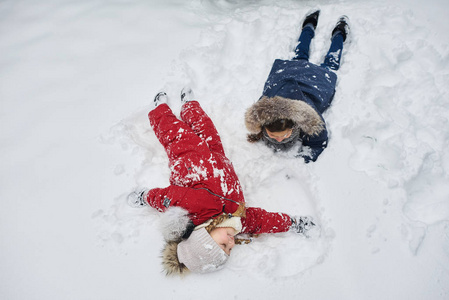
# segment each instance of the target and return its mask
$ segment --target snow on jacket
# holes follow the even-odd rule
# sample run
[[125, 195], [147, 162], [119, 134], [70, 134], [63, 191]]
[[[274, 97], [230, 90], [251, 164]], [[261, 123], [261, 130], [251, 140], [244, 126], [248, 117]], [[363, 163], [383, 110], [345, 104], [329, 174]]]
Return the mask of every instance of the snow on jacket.
[[170, 186], [163, 188], [156, 188], [149, 191], [146, 200], [153, 207], [162, 212], [173, 206], [181, 207], [187, 210], [190, 218], [196, 226], [225, 213], [240, 217], [242, 222], [242, 233], [268, 233], [288, 231], [291, 225], [291, 218], [286, 214], [268, 212], [260, 208], [245, 207], [245, 203], [241, 185], [232, 165], [225, 155], [221, 141], [213, 123], [201, 108], [198, 102], [192, 101], [185, 104], [181, 112], [182, 121], [176, 118], [166, 103], [160, 105], [149, 113], [150, 122], [158, 139], [165, 149], [169, 159], [169, 167], [171, 171]]
[[[256, 134], [262, 132], [263, 126], [279, 119], [290, 119], [295, 123], [295, 127], [299, 132], [297, 140], [301, 140], [303, 145], [310, 148], [298, 154], [304, 158], [306, 162], [315, 161], [327, 145], [328, 135], [322, 114], [329, 106], [334, 96], [337, 77], [335, 73], [325, 68], [312, 64], [305, 60], [282, 60], [276, 59], [264, 87], [263, 94], [261, 98], [247, 110], [245, 117], [245, 123], [249, 131]], [[278, 150], [285, 150], [296, 144], [286, 140], [283, 147], [263, 134], [262, 139], [270, 146]]]

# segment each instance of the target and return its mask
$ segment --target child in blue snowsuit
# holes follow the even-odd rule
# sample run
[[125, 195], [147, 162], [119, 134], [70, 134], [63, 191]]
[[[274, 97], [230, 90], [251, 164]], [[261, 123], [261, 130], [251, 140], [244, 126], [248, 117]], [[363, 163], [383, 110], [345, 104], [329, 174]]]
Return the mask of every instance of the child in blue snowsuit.
[[247, 141], [254, 142], [261, 140], [276, 151], [288, 150], [298, 143], [302, 143], [296, 156], [304, 158], [305, 162], [315, 161], [326, 147], [328, 140], [328, 134], [322, 114], [329, 106], [334, 96], [337, 76], [334, 72], [339, 69], [343, 45], [349, 32], [348, 20], [346, 16], [341, 16], [332, 32], [331, 45], [323, 63], [319, 66], [308, 62], [311, 39], [314, 37], [320, 11], [318, 10], [306, 16], [302, 26], [302, 30], [295, 52], [295, 57], [291, 60], [284, 60], [276, 59], [264, 87], [263, 93], [259, 100], [248, 109], [245, 115], [245, 124], [250, 133]]

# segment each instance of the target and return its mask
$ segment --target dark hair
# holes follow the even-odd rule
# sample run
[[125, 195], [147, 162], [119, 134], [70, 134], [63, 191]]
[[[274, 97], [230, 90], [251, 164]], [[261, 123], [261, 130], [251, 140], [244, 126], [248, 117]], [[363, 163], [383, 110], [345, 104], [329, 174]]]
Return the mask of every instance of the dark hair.
[[262, 131], [256, 134], [248, 134], [247, 137], [247, 141], [251, 143], [254, 143], [258, 141], [262, 138], [263, 134]]
[[[290, 129], [294, 127], [294, 123], [292, 120], [288, 119], [279, 119], [271, 123], [262, 126], [271, 132], [281, 132], [285, 130]], [[247, 141], [251, 143], [253, 143], [259, 141], [262, 137], [264, 132], [260, 131], [259, 133], [255, 134], [248, 134], [247, 137]]]
[[278, 132], [285, 131], [285, 130], [293, 128], [294, 124], [295, 123], [291, 120], [287, 119], [279, 119], [271, 123], [264, 125], [263, 127], [271, 132]]

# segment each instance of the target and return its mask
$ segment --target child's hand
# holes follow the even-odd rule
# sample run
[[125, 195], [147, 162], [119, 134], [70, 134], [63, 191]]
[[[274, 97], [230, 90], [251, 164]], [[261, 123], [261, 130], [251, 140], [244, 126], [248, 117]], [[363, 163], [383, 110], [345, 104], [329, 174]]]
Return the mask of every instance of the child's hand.
[[316, 238], [320, 236], [321, 230], [319, 226], [318, 226], [314, 223], [312, 218], [308, 216], [293, 216], [295, 217], [291, 217], [292, 223], [290, 230], [302, 235], [308, 238]]

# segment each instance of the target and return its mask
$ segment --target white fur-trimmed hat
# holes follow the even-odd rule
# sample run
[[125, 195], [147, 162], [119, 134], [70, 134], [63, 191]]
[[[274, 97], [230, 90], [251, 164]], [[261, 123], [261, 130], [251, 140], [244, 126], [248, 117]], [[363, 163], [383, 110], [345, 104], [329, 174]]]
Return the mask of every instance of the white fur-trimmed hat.
[[179, 262], [185, 265], [191, 272], [200, 273], [208, 273], [222, 269], [229, 257], [218, 245], [208, 233], [204, 227], [193, 232], [188, 239], [184, 240], [178, 244], [177, 250], [177, 254]]

